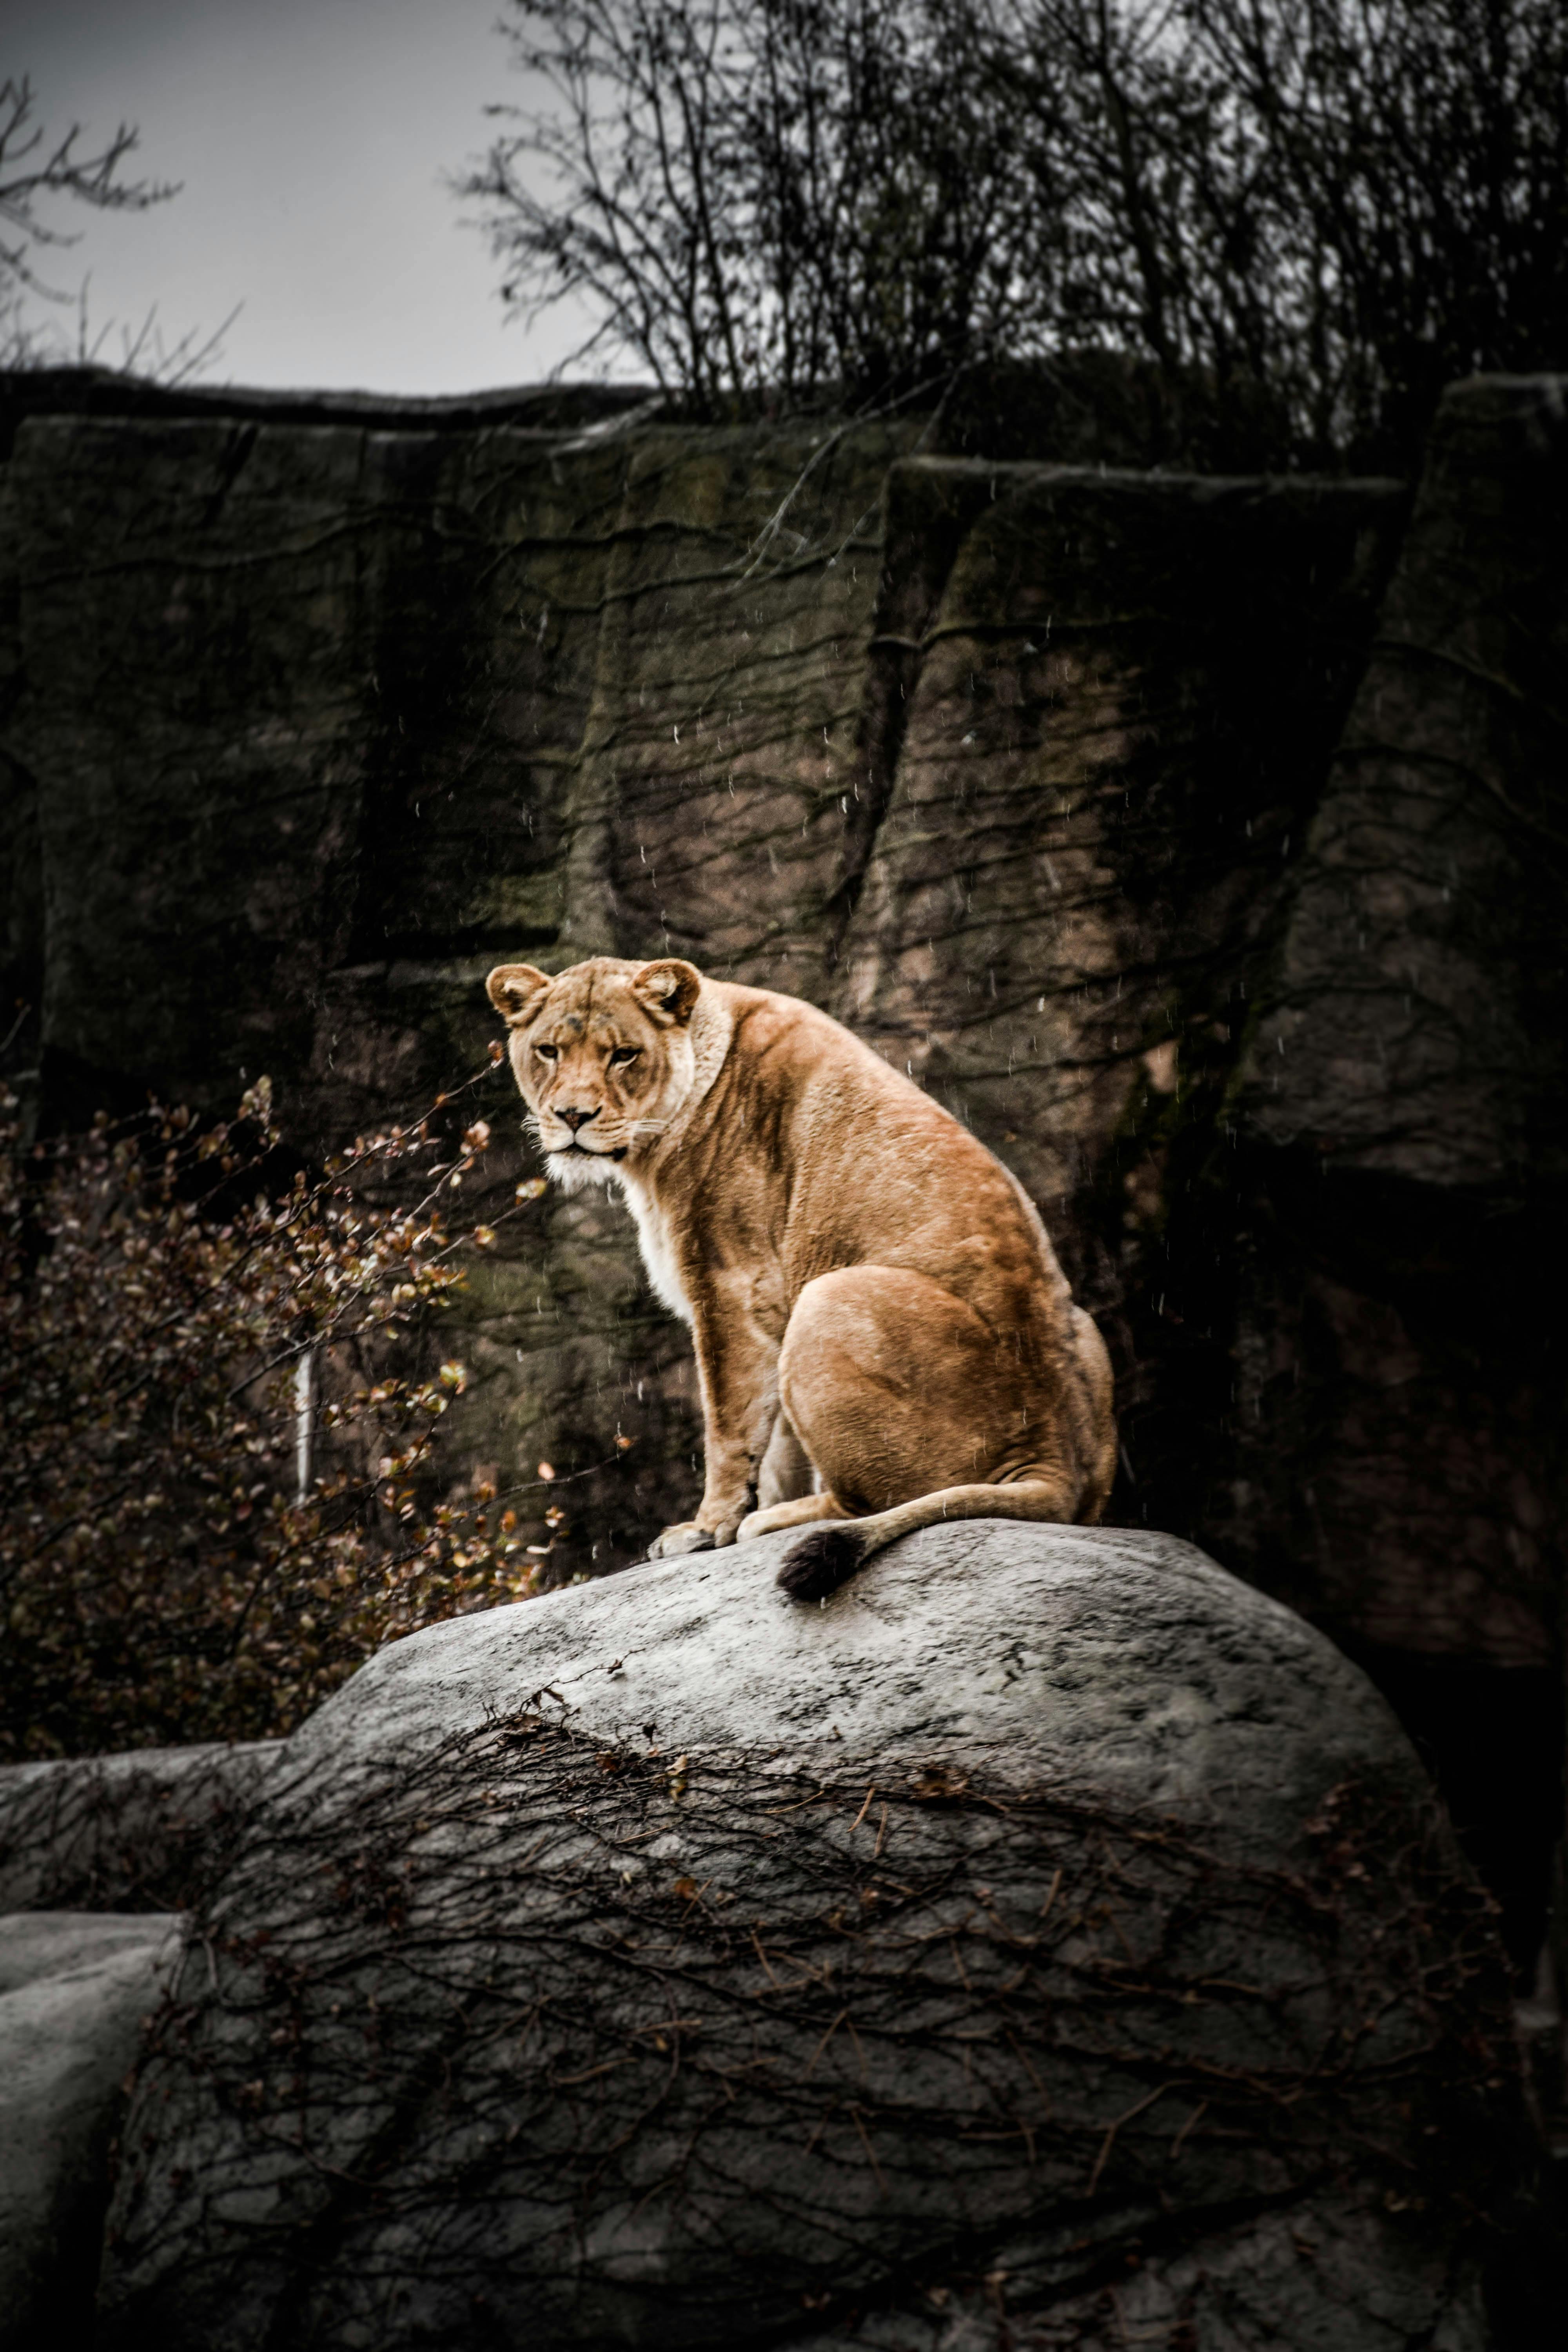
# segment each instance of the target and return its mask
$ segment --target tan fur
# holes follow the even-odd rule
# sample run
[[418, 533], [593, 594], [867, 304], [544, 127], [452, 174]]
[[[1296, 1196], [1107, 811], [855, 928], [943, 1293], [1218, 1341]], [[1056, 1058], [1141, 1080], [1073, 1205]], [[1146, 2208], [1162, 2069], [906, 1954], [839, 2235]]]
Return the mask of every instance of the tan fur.
[[663, 1531], [654, 1556], [731, 1543], [784, 1526], [852, 1521], [853, 1548], [826, 1580], [780, 1575], [790, 1589], [814, 1595], [900, 1535], [941, 1519], [994, 1517], [1092, 1524], [1106, 1507], [1117, 1454], [1109, 1360], [1095, 1325], [1074, 1303], [1038, 1216], [1014, 1177], [953, 1118], [831, 1018], [795, 998], [709, 980], [679, 958], [637, 963], [598, 957], [551, 979], [525, 964], [498, 967], [487, 987], [509, 1024], [510, 1063], [552, 1174], [570, 1186], [612, 1179], [625, 1188], [654, 1288], [692, 1328], [706, 1419], [706, 1486], [695, 1519]]

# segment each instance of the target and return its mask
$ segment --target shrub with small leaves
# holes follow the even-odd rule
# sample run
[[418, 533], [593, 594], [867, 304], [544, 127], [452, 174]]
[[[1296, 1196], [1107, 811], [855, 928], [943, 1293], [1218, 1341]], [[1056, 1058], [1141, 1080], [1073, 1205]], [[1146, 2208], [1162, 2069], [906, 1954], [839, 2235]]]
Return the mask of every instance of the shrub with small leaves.
[[14, 1098], [0, 1092], [0, 1393], [5, 1397], [5, 1444], [0, 1455], [0, 1756], [16, 1758], [285, 1732], [384, 1643], [439, 1619], [530, 1594], [540, 1572], [517, 1507], [531, 1486], [543, 1502], [553, 1475], [501, 1496], [490, 1481], [443, 1500], [436, 1433], [467, 1383], [462, 1364], [440, 1360], [438, 1319], [469, 1251], [495, 1246], [492, 1226], [450, 1230], [443, 1211], [490, 1141], [482, 1119], [458, 1134], [446, 1097], [426, 1120], [360, 1139], [321, 1175], [279, 1176], [284, 1157], [265, 1079], [245, 1096], [236, 1118], [203, 1128], [185, 1110], [159, 1108], [119, 1129], [101, 1116], [89, 1136], [26, 1144]]

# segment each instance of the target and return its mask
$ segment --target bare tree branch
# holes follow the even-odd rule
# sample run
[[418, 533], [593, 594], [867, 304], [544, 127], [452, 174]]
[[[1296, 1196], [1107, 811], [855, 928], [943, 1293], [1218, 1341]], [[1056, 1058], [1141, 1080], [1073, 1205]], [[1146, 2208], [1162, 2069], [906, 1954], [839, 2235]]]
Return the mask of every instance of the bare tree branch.
[[506, 268], [505, 298], [525, 319], [566, 294], [586, 295], [601, 316], [584, 350], [617, 346], [706, 414], [806, 405], [875, 406], [997, 357], [1047, 360], [1089, 344], [1152, 365], [1177, 426], [1184, 407], [1243, 418], [1270, 462], [1409, 464], [1442, 382], [1474, 369], [1568, 364], [1568, 21], [1557, 0], [512, 0], [515, 62], [547, 79], [558, 100], [510, 111], [510, 130], [461, 183]]

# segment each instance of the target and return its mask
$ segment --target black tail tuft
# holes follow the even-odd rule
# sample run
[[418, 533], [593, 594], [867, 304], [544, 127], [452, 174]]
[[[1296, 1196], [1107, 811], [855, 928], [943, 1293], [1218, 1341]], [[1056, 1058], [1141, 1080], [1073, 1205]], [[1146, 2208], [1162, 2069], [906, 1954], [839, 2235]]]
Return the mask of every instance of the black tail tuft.
[[837, 1590], [856, 1572], [868, 1550], [864, 1538], [847, 1528], [829, 1525], [817, 1528], [791, 1549], [776, 1578], [778, 1586], [796, 1600], [817, 1601]]

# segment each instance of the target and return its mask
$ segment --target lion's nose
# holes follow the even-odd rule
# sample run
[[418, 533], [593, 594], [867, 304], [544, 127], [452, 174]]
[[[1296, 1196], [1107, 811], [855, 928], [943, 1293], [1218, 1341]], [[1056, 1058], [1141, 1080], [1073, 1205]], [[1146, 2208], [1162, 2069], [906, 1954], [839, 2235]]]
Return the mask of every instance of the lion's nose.
[[555, 1115], [574, 1133], [584, 1124], [597, 1115], [597, 1108], [589, 1109], [567, 1108], [556, 1110]]

